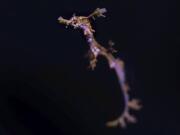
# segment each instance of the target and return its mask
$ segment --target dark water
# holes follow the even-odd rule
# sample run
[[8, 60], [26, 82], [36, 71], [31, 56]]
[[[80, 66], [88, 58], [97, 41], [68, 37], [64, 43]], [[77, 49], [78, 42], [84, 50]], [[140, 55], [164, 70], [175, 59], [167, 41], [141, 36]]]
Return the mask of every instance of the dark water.
[[[91, 1], [78, 0], [74, 1], [68, 0], [63, 1], [57, 0], [52, 1], [48, 0], [30, 1], [14, 0], [4, 1], [0, 2], [1, 8], [0, 48], [0, 133], [3, 135], [30, 135], [49, 134], [72, 135], [76, 134], [89, 135], [124, 135], [140, 134], [155, 135], [176, 135], [180, 134], [179, 102], [178, 77], [178, 49], [177, 45], [180, 37], [179, 32], [179, 25], [176, 2], [168, 0], [145, 1], [141, 0], [117, 1], [107, 1], [89, 0]], [[108, 9], [107, 18], [100, 18], [93, 22], [93, 26], [96, 31], [95, 35], [101, 44], [107, 46], [108, 40], [111, 39], [116, 43], [115, 48], [120, 51], [115, 55], [122, 58], [126, 64], [127, 78], [132, 89], [131, 95], [140, 98], [144, 107], [140, 112], [131, 112], [138, 117], [138, 124], [129, 125], [126, 130], [117, 128], [109, 129], [104, 126], [106, 121], [114, 119], [122, 112], [123, 106], [123, 101], [119, 86], [114, 72], [108, 69], [108, 65], [103, 58], [100, 57], [95, 71], [88, 70], [88, 60], [84, 57], [88, 50], [88, 46], [81, 32], [70, 28], [66, 29], [63, 25], [58, 24], [57, 17], [62, 16], [68, 19], [74, 12], [78, 15], [87, 15], [98, 7], [104, 7]]]

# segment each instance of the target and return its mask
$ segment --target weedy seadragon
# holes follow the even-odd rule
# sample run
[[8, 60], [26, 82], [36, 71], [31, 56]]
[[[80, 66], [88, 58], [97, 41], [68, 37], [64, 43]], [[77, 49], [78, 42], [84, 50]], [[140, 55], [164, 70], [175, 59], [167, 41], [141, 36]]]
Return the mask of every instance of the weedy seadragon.
[[89, 53], [90, 62], [90, 66], [93, 70], [96, 66], [98, 56], [102, 56], [106, 58], [109, 64], [110, 69], [114, 69], [117, 76], [123, 94], [124, 100], [124, 107], [123, 111], [120, 116], [116, 119], [108, 122], [105, 124], [109, 127], [114, 127], [119, 126], [125, 128], [127, 124], [125, 123], [136, 123], [137, 119], [129, 112], [130, 109], [134, 110], [138, 110], [141, 109], [142, 105], [140, 105], [140, 103], [138, 99], [130, 99], [129, 91], [130, 89], [126, 81], [125, 72], [124, 62], [119, 58], [115, 58], [112, 53], [116, 52], [116, 50], [112, 48], [113, 42], [108, 42], [111, 47], [110, 49], [107, 49], [101, 45], [97, 42], [94, 36], [95, 31], [92, 27], [91, 22], [91, 20], [95, 20], [96, 17], [105, 17], [104, 13], [108, 11], [104, 8], [98, 8], [88, 16], [79, 16], [73, 15], [69, 20], [62, 17], [58, 18], [59, 23], [64, 24], [67, 26], [71, 26], [75, 28], [76, 29], [81, 29], [83, 32], [84, 36], [85, 36], [90, 48]]

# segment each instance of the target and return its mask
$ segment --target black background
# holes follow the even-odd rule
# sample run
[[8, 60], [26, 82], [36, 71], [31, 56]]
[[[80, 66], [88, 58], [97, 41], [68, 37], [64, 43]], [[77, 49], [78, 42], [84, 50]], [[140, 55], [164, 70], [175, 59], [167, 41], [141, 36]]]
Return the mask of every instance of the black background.
[[[170, 0], [150, 0], [146, 1], [142, 0], [85, 0], [29, 0], [25, 1], [21, 0], [2, 0], [0, 3], [1, 7], [0, 54], [0, 134], [5, 135], [37, 135], [41, 134], [64, 135], [72, 135], [76, 134], [83, 135], [128, 135], [132, 134], [147, 135], [180, 135], [180, 122], [178, 106], [179, 94], [177, 83], [178, 78], [177, 71], [178, 67], [177, 62], [178, 51], [177, 46], [180, 37], [178, 32], [179, 26], [177, 11], [177, 2]], [[120, 57], [126, 62], [126, 67], [127, 79], [131, 87], [131, 95], [140, 98], [144, 107], [139, 112], [132, 112], [138, 117], [138, 124], [129, 124], [127, 129], [115, 128], [110, 129], [105, 127], [105, 122], [114, 119], [122, 112], [123, 106], [123, 99], [114, 71], [109, 70], [108, 65], [104, 58], [99, 58], [97, 66], [94, 71], [87, 69], [89, 60], [84, 57], [88, 50], [88, 46], [81, 32], [70, 28], [66, 29], [63, 25], [58, 24], [57, 17], [62, 16], [69, 19], [74, 12], [78, 15], [87, 15], [98, 7], [103, 7], [108, 10], [106, 18], [98, 18], [93, 24], [96, 31], [95, 35], [98, 41], [103, 45], [107, 47], [107, 43], [110, 38], [116, 43], [115, 47], [118, 51], [115, 57]]]

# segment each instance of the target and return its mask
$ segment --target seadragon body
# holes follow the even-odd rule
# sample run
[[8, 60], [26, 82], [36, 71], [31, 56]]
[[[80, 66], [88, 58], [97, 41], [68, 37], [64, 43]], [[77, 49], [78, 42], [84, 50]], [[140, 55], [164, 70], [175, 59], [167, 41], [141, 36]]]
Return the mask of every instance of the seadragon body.
[[[96, 67], [97, 59], [98, 56], [103, 56], [107, 59], [110, 68], [115, 70], [116, 76], [117, 74], [118, 79], [123, 95], [124, 99], [124, 103], [125, 105], [122, 113], [117, 119], [110, 121], [105, 124], [109, 127], [111, 127], [120, 126], [124, 128], [125, 127], [127, 122], [131, 123], [135, 123], [137, 121], [135, 117], [134, 116], [130, 114], [129, 109], [138, 110], [142, 107], [141, 106], [138, 99], [130, 99], [129, 93], [129, 89], [130, 90], [128, 85], [126, 82], [124, 67], [124, 63], [121, 59], [113, 57], [112, 53], [116, 51], [112, 47], [111, 49], [107, 49], [98, 43], [95, 38], [94, 35], [95, 30], [92, 27], [91, 23], [91, 19], [95, 19], [95, 17], [105, 17], [104, 14], [108, 11], [104, 8], [100, 9], [101, 8], [97, 8], [93, 13], [86, 17], [87, 16], [76, 16], [74, 15], [68, 20], [61, 17], [57, 18], [60, 23], [67, 25], [65, 26], [71, 26], [75, 28], [76, 29], [77, 28], [82, 30], [84, 35], [85, 36], [90, 48], [90, 52], [89, 56], [90, 60], [90, 66], [93, 70]], [[108, 43], [112, 46], [113, 44], [112, 42]]]

